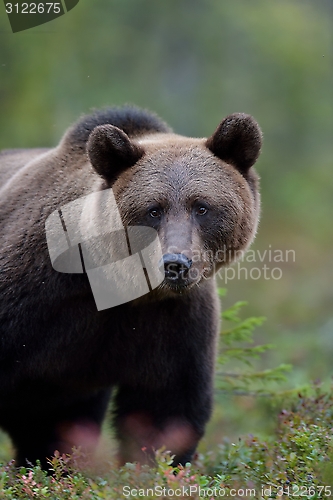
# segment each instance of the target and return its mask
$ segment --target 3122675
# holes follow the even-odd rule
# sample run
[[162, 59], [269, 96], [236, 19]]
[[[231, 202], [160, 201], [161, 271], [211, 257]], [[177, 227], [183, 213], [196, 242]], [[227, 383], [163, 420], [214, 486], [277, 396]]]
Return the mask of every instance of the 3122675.
[[59, 14], [61, 11], [61, 6], [60, 2], [50, 2], [28, 3], [13, 3], [9, 2], [5, 4], [6, 12], [8, 14], [16, 13], [17, 14]]

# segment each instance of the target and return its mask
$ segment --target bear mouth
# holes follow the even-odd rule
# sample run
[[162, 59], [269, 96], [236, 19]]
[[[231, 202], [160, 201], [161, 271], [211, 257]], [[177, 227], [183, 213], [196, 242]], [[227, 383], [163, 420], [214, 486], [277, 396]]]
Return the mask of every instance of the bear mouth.
[[190, 291], [194, 286], [198, 286], [200, 280], [196, 281], [184, 280], [177, 280], [177, 282], [173, 282], [167, 279], [164, 279], [162, 283], [159, 285], [158, 289], [163, 292], [171, 292], [171, 294], [180, 295], [184, 294]]

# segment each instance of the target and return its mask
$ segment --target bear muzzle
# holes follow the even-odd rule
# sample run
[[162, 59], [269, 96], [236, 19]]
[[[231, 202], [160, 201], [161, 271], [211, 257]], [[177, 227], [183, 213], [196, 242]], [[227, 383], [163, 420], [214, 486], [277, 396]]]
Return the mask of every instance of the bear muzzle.
[[182, 253], [166, 253], [162, 258], [164, 268], [165, 276], [165, 280], [168, 284], [180, 286], [187, 286], [188, 284], [189, 272], [193, 262]]

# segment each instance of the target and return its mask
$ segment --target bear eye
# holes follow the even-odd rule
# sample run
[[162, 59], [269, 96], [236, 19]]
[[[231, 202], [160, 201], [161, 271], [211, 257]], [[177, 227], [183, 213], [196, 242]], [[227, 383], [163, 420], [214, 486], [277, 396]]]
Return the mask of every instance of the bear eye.
[[201, 205], [196, 208], [196, 214], [201, 216], [205, 215], [208, 211], [208, 209], [204, 206]]
[[161, 209], [157, 208], [153, 208], [149, 209], [149, 215], [153, 218], [160, 218], [161, 216]]

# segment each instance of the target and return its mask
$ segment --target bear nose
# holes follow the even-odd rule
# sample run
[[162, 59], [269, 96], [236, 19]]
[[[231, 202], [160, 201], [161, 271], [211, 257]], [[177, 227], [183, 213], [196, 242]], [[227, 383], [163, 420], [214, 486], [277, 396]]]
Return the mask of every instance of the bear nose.
[[185, 279], [192, 264], [192, 260], [188, 259], [185, 255], [180, 253], [174, 254], [168, 253], [163, 256], [163, 261], [165, 274], [165, 278], [169, 281], [174, 283], [179, 282], [184, 279]]

